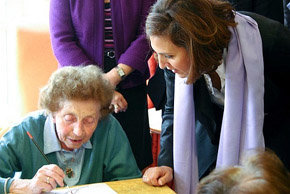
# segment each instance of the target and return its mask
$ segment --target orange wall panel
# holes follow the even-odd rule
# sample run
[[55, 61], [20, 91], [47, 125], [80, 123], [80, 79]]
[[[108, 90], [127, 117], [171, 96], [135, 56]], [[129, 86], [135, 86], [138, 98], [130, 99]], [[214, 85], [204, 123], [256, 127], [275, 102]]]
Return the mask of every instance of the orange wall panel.
[[19, 27], [17, 30], [17, 72], [19, 87], [21, 98], [21, 114], [23, 115], [27, 113], [38, 109], [38, 102], [39, 92], [40, 88], [44, 86], [47, 82], [51, 73], [57, 69], [57, 62], [53, 54], [50, 41], [49, 32], [48, 30], [36, 30], [32, 28]]

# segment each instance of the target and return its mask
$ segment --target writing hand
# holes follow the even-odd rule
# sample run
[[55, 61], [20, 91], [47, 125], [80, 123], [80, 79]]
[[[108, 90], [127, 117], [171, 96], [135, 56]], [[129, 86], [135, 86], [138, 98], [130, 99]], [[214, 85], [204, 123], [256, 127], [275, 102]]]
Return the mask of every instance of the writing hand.
[[12, 183], [9, 190], [10, 193], [40, 193], [45, 191], [46, 192], [50, 191], [56, 188], [57, 185], [64, 186], [63, 180], [65, 176], [63, 170], [56, 165], [54, 164], [48, 164], [50, 165], [45, 165], [40, 168], [32, 179], [15, 179]]

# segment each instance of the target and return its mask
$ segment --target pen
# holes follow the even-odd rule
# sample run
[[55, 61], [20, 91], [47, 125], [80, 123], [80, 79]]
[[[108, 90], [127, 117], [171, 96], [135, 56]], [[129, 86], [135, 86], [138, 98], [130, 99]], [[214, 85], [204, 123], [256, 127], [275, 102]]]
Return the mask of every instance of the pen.
[[49, 165], [50, 163], [50, 161], [49, 160], [41, 149], [37, 143], [34, 139], [32, 135], [27, 131], [26, 132], [27, 134], [37, 148], [40, 152], [44, 158], [47, 162]]
[[[34, 139], [32, 135], [27, 131], [26, 132], [27, 134], [37, 148], [41, 154], [47, 162], [49, 164], [51, 164], [49, 160], [41, 149], [37, 143]], [[69, 189], [69, 187], [63, 179], [64, 186], [65, 184], [68, 189]]]

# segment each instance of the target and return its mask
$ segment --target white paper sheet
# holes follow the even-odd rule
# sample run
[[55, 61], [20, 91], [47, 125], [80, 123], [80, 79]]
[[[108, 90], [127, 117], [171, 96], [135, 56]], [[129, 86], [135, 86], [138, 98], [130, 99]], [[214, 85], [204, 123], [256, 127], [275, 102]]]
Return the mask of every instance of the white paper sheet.
[[92, 193], [97, 194], [117, 194], [117, 192], [116, 192], [112, 189], [106, 184], [104, 183], [97, 183], [99, 184], [94, 184], [82, 186], [77, 187], [65, 188], [57, 189], [53, 190], [50, 192], [45, 192], [48, 194], [88, 194]]

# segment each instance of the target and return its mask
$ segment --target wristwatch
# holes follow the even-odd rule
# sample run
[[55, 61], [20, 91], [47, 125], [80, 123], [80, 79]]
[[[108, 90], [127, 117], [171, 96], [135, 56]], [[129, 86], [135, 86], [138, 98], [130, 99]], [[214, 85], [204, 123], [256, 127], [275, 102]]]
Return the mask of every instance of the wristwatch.
[[122, 80], [124, 80], [126, 76], [126, 75], [123, 69], [118, 65], [114, 68], [116, 68], [117, 72], [121, 79]]

